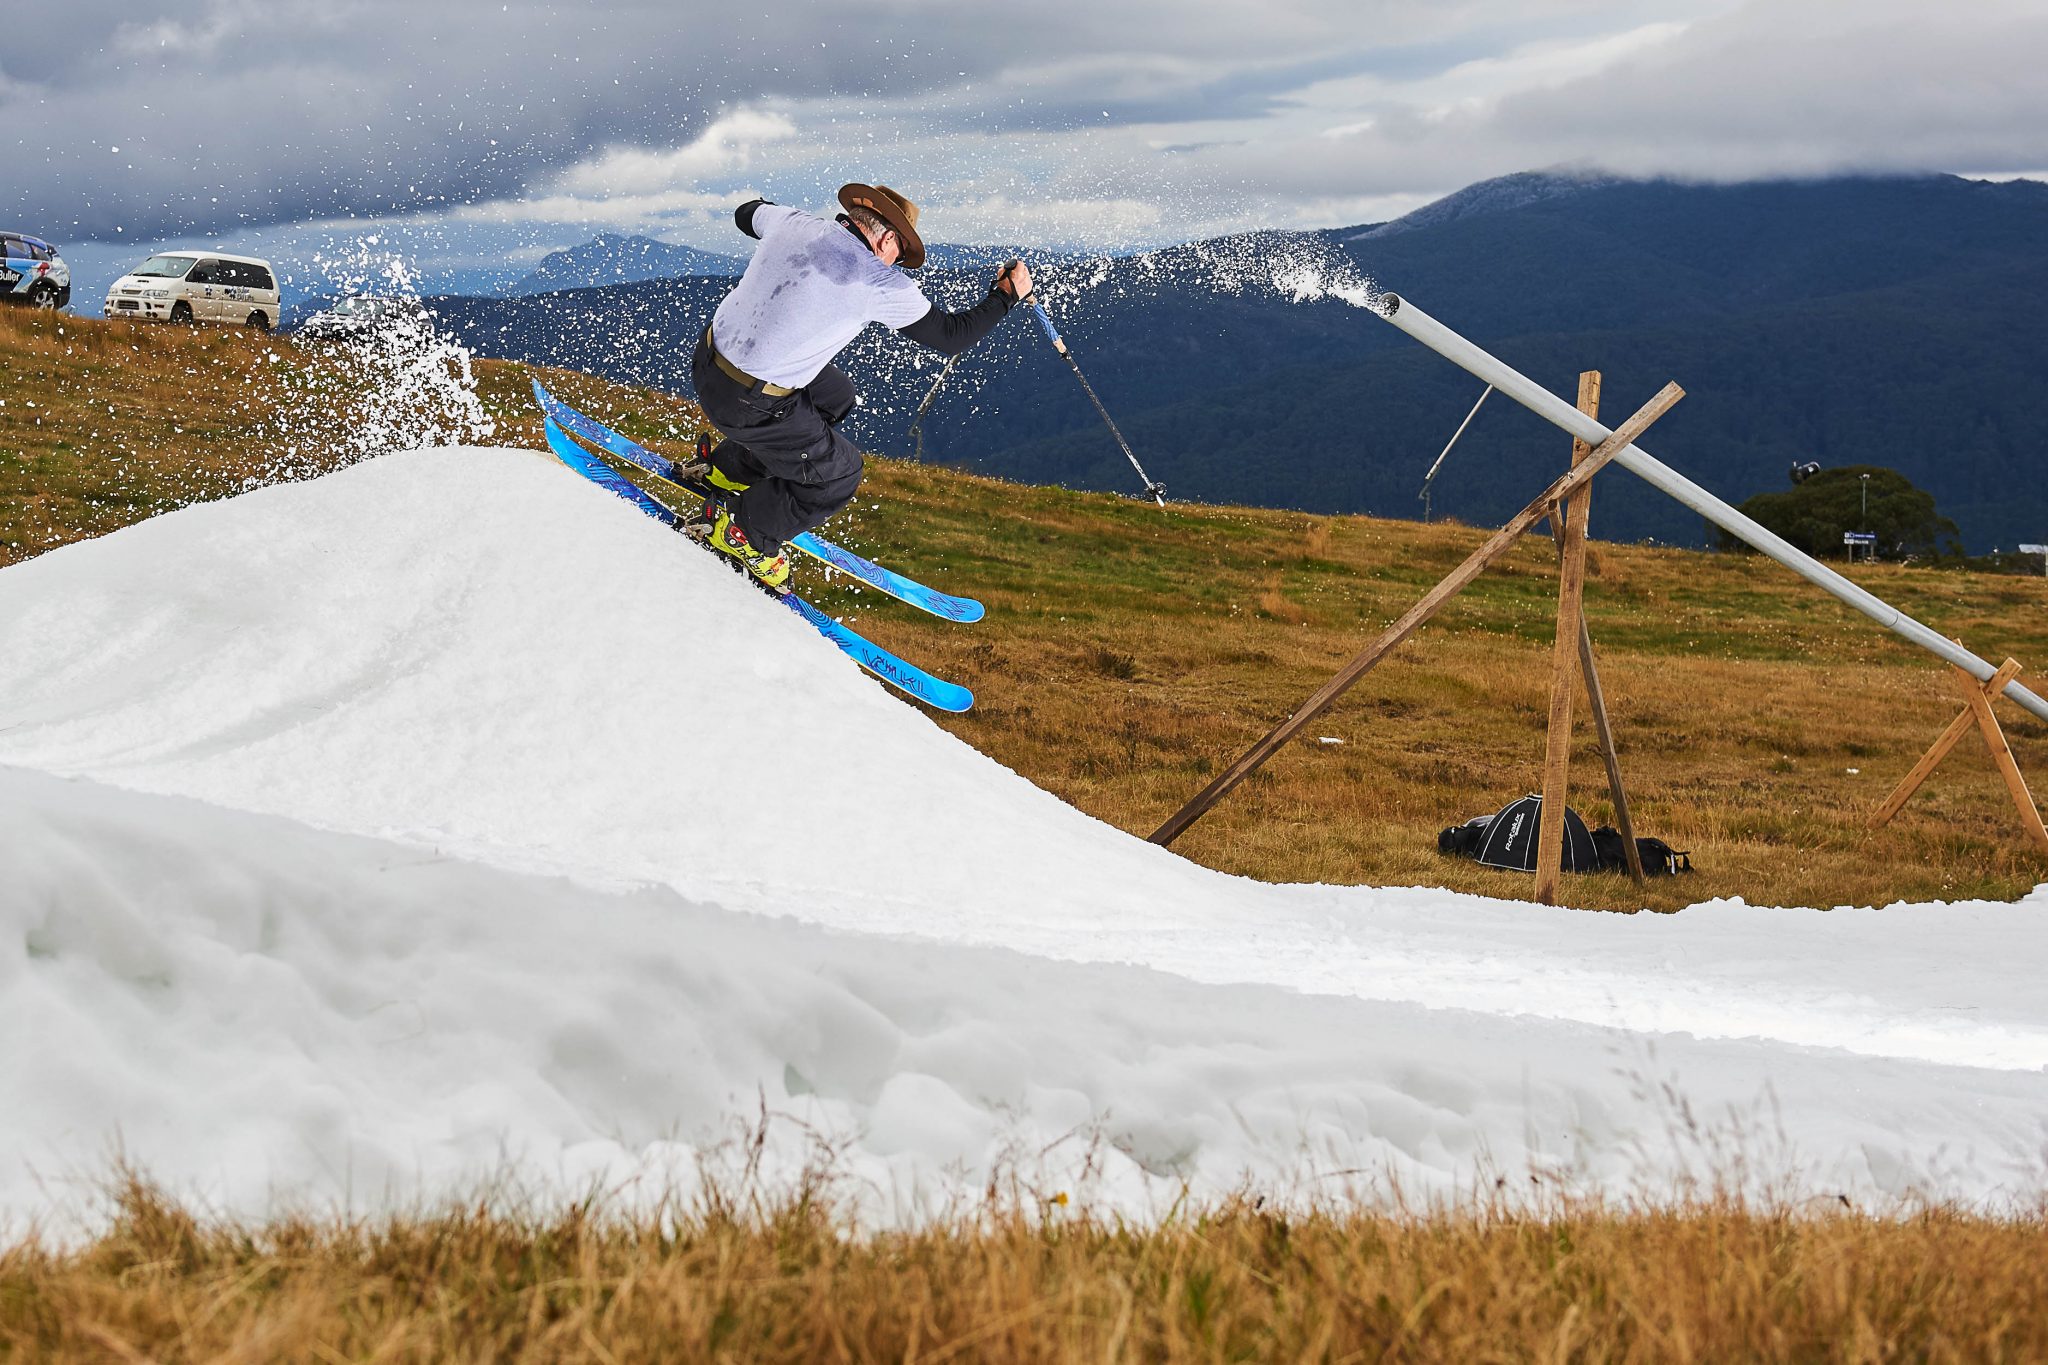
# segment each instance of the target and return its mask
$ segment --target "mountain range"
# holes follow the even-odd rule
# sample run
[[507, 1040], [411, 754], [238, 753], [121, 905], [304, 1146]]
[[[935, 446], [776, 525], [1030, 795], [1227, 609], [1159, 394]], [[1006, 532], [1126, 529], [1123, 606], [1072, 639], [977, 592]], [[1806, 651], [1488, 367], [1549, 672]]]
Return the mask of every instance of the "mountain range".
[[510, 286], [505, 293], [517, 296], [581, 287], [591, 287], [681, 276], [735, 276], [743, 272], [746, 261], [637, 235], [602, 233], [589, 242], [546, 255], [535, 268]]
[[[2048, 493], [2039, 474], [2048, 431], [2048, 185], [1928, 176], [1704, 185], [1532, 172], [1475, 184], [1394, 222], [1314, 233], [1259, 233], [1121, 258], [1033, 260], [1041, 291], [1075, 357], [1151, 472], [1177, 497], [1416, 517], [1422, 475], [1482, 390], [1479, 383], [1364, 310], [1330, 296], [1299, 303], [1268, 283], [1371, 277], [1569, 399], [1580, 368], [1604, 371], [1609, 418], [1618, 420], [1671, 378], [1689, 391], [1644, 446], [1731, 502], [1784, 486], [1792, 462], [1887, 465], [1932, 492], [1973, 551], [2048, 538]], [[952, 369], [921, 424], [923, 457], [1029, 481], [1130, 491], [1136, 479], [1068, 370], [1027, 318], [1014, 317]], [[435, 299], [436, 313], [479, 353], [576, 367], [685, 392], [690, 346], [731, 279], [697, 275], [506, 299]], [[1433, 487], [1433, 510], [1475, 523], [1502, 521], [1568, 463], [1568, 444], [1553, 427], [1499, 398], [1482, 408]], [[855, 438], [881, 453], [911, 452], [910, 420], [939, 370], [931, 354], [874, 329], [842, 358], [864, 393]], [[1596, 535], [1695, 544], [1709, 540], [1697, 517], [1626, 475], [1601, 480], [1593, 513]], [[1000, 249], [986, 249], [978, 269], [949, 268], [936, 254], [920, 280], [941, 307], [963, 308], [984, 290]]]

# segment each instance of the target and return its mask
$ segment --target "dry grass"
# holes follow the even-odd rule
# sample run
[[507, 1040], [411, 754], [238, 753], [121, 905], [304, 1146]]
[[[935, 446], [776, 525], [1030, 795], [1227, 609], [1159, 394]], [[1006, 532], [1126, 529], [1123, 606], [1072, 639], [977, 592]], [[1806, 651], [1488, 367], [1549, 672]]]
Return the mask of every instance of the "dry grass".
[[[979, 691], [975, 712], [939, 723], [1088, 812], [1138, 835], [1150, 832], [1483, 540], [1483, 530], [1241, 509], [1177, 507], [1166, 514], [1099, 497], [1001, 485], [882, 462], [874, 478], [889, 491], [843, 535], [874, 553], [947, 568], [991, 603], [990, 621], [966, 631], [889, 609], [861, 612], [861, 628]], [[1901, 899], [2016, 898], [2048, 874], [1975, 737], [1946, 763], [1888, 831], [1871, 832], [1865, 818], [1958, 709], [1949, 670], [1766, 561], [1606, 544], [1589, 588], [1589, 614], [1639, 830], [1693, 851], [1700, 874], [1636, 889], [1618, 875], [1566, 879], [1568, 903], [1600, 908], [1674, 908], [1717, 896], [1793, 905], [1884, 904]], [[1269, 880], [1438, 885], [1502, 896], [1526, 895], [1529, 880], [1438, 856], [1436, 830], [1495, 808], [1539, 782], [1556, 586], [1555, 553], [1546, 537], [1531, 537], [1175, 845], [1200, 863]], [[1879, 564], [1854, 573], [1877, 593], [1995, 658], [2048, 659], [2048, 584]], [[1572, 802], [1594, 822], [1613, 817], [1601, 766], [1580, 701]], [[2024, 771], [2048, 761], [2048, 727], [2013, 707], [1999, 707]], [[1106, 652], [1130, 663], [1114, 673], [1091, 663]]]
[[1000, 1203], [923, 1230], [850, 1238], [828, 1203], [799, 1195], [766, 1207], [714, 1195], [634, 1217], [589, 1204], [543, 1219], [483, 1202], [413, 1217], [282, 1219], [261, 1227], [202, 1221], [140, 1184], [128, 1185], [110, 1229], [91, 1244], [62, 1252], [30, 1240], [0, 1251], [0, 1358], [12, 1361], [940, 1361], [2033, 1360], [2048, 1358], [2048, 1230], [2039, 1216], [1989, 1219], [1937, 1208], [1885, 1217], [1838, 1210], [1759, 1210], [1716, 1199], [1658, 1211], [1563, 1203], [1546, 1212], [1374, 1213], [1346, 1206], [1279, 1212], [1248, 1198], [1141, 1227]]
[[[1485, 538], [1483, 529], [1251, 509], [1146, 503], [1007, 483], [879, 458], [858, 501], [830, 530], [847, 544], [990, 603], [988, 620], [961, 628], [836, 588], [807, 588], [877, 639], [978, 691], [976, 710], [938, 723], [1086, 812], [1137, 834], [1148, 833]], [[1587, 604], [1640, 830], [1692, 851], [1700, 873], [1638, 891], [1620, 876], [1567, 878], [1566, 900], [1585, 907], [1670, 909], [1717, 896], [1820, 906], [2021, 895], [2048, 876], [2048, 861], [2030, 846], [1980, 744], [1967, 739], [1888, 831], [1872, 833], [1864, 819], [1957, 709], [1948, 669], [1776, 567], [1758, 559], [1602, 543], [1593, 552]], [[1549, 539], [1534, 535], [1175, 845], [1199, 863], [1270, 880], [1437, 885], [1501, 896], [1526, 895], [1529, 880], [1437, 855], [1436, 830], [1501, 805], [1539, 781], [1556, 576]], [[290, 345], [230, 332], [0, 314], [0, 380], [15, 379], [0, 415], [0, 563], [194, 498], [231, 492], [267, 461], [258, 397], [297, 361]], [[2048, 660], [2048, 584], [2033, 579], [1861, 564], [1852, 573], [1882, 596], [1994, 659]], [[685, 449], [700, 421], [688, 401], [549, 371], [550, 386], [656, 448]], [[478, 390], [505, 444], [542, 445], [523, 366], [481, 361]], [[1596, 823], [1612, 813], [1581, 705], [1572, 803]], [[2048, 725], [2000, 707], [2024, 771], [2048, 762]], [[234, 399], [199, 414], [184, 411], [197, 373]], [[40, 388], [47, 400], [32, 413], [20, 403]]]
[[278, 342], [237, 329], [148, 326], [0, 309], [0, 549], [2, 565], [84, 536], [107, 532], [159, 510], [228, 495], [258, 474], [265, 460], [251, 439], [278, 400], [280, 375], [266, 356], [288, 351]]

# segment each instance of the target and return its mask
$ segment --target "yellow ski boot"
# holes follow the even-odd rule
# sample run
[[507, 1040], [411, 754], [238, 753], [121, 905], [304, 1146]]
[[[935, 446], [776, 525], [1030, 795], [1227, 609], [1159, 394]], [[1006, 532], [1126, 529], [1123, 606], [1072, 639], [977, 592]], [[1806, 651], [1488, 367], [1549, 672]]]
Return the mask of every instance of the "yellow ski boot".
[[786, 592], [791, 570], [786, 549], [766, 555], [749, 543], [743, 530], [733, 521], [730, 510], [722, 506], [709, 507], [705, 510], [711, 514], [711, 527], [704, 541], [713, 548], [734, 558], [763, 585], [779, 593]]

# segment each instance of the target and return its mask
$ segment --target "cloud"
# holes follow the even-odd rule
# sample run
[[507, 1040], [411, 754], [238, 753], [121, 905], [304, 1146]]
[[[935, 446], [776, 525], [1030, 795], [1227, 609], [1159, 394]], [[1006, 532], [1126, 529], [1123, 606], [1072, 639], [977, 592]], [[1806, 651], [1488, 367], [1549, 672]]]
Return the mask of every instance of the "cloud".
[[977, 201], [948, 203], [940, 215], [925, 214], [928, 230], [943, 233], [947, 240], [999, 243], [1031, 243], [1065, 248], [1108, 243], [1122, 244], [1157, 240], [1166, 221], [1166, 211], [1158, 202], [1134, 198], [1016, 198], [999, 193]]
[[649, 195], [691, 186], [711, 177], [725, 178], [748, 168], [757, 147], [787, 140], [797, 135], [797, 126], [786, 116], [775, 112], [745, 110], [719, 119], [692, 141], [669, 151], [631, 146], [611, 146], [596, 158], [571, 166], [553, 179], [553, 190], [567, 195]]
[[2048, 85], [2042, 78], [2042, 55], [2048, 52], [2048, 14], [2038, 4], [1975, 0], [1964, 6], [1870, 0], [1846, 8], [1829, 0], [1757, 2], [1695, 27], [1645, 61], [1619, 63], [1610, 71], [1561, 87], [1520, 92], [1500, 101], [1494, 121], [1561, 145], [1586, 145], [1599, 133], [1601, 163], [1623, 172], [1692, 175], [1721, 179], [1859, 171], [1906, 171], [2039, 166], [2048, 147]]
[[1300, 0], [1254, 7], [1227, 0], [1047, 0], [1030, 8], [922, 0], [775, 0], [683, 10], [645, 0], [606, 0], [566, 9], [500, 0], [159, 0], [66, 0], [0, 48], [0, 216], [64, 237], [128, 241], [332, 218], [439, 214], [452, 224], [544, 222], [722, 234], [721, 213], [743, 189], [818, 207], [849, 177], [900, 183], [964, 233], [1101, 232], [1095, 244], [1183, 236], [1218, 224], [1311, 223], [1326, 214], [1377, 217], [1488, 175], [1561, 163], [1710, 178], [1880, 170], [2023, 171], [2047, 164], [2048, 86], [2037, 72], [2048, 24], [2038, 0], [1443, 0]]
[[[1984, 0], [1946, 9], [1906, 0], [1870, 0], [1848, 7], [1830, 0], [1753, 1], [1685, 24], [1660, 22], [1573, 45], [1538, 44], [1452, 67], [1424, 81], [1361, 80], [1306, 89], [1293, 118], [1275, 121], [1264, 136], [1194, 152], [1193, 171], [1221, 183], [1247, 180], [1278, 201], [1330, 195], [1397, 195], [1432, 186], [1441, 191], [1509, 171], [1572, 164], [1636, 175], [1722, 180], [1850, 173], [2029, 170], [2048, 160], [2048, 84], [2039, 79], [2037, 54], [2048, 50], [2048, 12], [2011, 0]], [[1340, 122], [1345, 107], [1366, 115]]]

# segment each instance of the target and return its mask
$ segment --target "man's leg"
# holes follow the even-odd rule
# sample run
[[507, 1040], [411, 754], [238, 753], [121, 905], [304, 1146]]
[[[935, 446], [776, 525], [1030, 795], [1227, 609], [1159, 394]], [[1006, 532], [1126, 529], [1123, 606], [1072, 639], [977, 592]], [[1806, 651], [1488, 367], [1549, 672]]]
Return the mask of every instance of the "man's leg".
[[[749, 454], [767, 468], [768, 476], [753, 483], [738, 500], [735, 517], [754, 545], [766, 549], [820, 525], [854, 498], [862, 477], [862, 458], [857, 448], [808, 404], [766, 433], [749, 433]], [[797, 437], [805, 438], [796, 451], [771, 448]]]
[[724, 488], [729, 485], [744, 488], [768, 477], [768, 471], [752, 454], [746, 446], [727, 436], [711, 452], [708, 458], [712, 471], [720, 477], [711, 479], [714, 486]]
[[802, 390], [793, 396], [794, 406], [765, 429], [743, 433], [748, 461], [764, 471], [739, 499], [735, 514], [740, 526], [757, 546], [777, 545], [826, 521], [852, 499], [862, 479], [862, 457], [857, 447], [835, 429], [855, 408], [858, 396], [849, 378], [836, 366], [828, 365]]
[[701, 341], [693, 361], [693, 376], [702, 408], [726, 440], [713, 454], [712, 464], [732, 481], [750, 485], [737, 501], [734, 517], [751, 544], [768, 553], [788, 539], [822, 523], [852, 499], [861, 479], [861, 457], [857, 448], [834, 429], [854, 408], [858, 399], [850, 379], [835, 366], [828, 365], [805, 389], [775, 400], [740, 389], [714, 365]]

